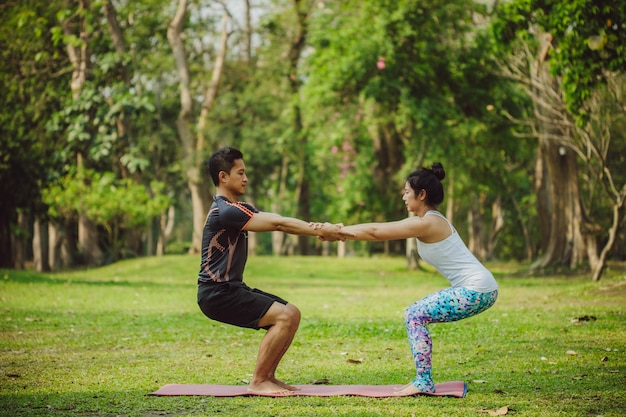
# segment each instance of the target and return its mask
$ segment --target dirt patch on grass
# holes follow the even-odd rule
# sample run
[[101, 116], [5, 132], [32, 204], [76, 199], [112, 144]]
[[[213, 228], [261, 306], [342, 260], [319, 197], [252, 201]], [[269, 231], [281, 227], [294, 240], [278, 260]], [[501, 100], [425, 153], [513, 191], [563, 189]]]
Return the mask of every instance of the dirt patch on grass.
[[[626, 280], [608, 283], [606, 285], [601, 285], [596, 289], [592, 291], [592, 294], [603, 295], [601, 296], [623, 298], [621, 299], [626, 300]], [[626, 301], [624, 303], [626, 306]]]

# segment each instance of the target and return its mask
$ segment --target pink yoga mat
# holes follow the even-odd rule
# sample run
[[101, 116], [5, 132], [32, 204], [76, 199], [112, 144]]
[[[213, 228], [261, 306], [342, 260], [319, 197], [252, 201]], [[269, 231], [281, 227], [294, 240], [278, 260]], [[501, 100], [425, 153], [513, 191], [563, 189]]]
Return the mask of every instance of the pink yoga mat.
[[[405, 396], [399, 394], [395, 391], [403, 385], [296, 385], [300, 390], [287, 394], [273, 394], [249, 392], [246, 386], [200, 384], [168, 384], [149, 394], [157, 396], [209, 396], [220, 397], [243, 396], [265, 396], [274, 397], [297, 396], [359, 396], [380, 398]], [[436, 392], [432, 394], [416, 394], [419, 395], [465, 397], [467, 390], [467, 385], [462, 381], [453, 381], [436, 384]]]

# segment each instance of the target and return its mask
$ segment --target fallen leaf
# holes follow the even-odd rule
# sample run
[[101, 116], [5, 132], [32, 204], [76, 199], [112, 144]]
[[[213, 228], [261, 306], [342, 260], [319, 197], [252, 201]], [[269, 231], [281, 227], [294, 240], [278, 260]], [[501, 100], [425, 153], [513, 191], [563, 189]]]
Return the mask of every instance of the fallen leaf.
[[508, 414], [509, 408], [508, 406], [504, 406], [496, 410], [478, 410], [479, 412], [488, 414], [491, 416], [503, 416]]
[[327, 378], [321, 378], [323, 379], [314, 380], [312, 383], [312, 385], [323, 385], [330, 384], [330, 380]]
[[360, 359], [353, 359], [349, 358], [347, 361], [348, 363], [357, 364], [361, 364], [363, 361]]
[[572, 350], [568, 350], [567, 352], [566, 350], [566, 355], [575, 356], [577, 355], [577, 352]]
[[473, 380], [472, 382], [476, 383], [480, 383], [480, 384], [488, 382], [485, 380]]
[[504, 406], [494, 411], [489, 412], [489, 415], [492, 416], [500, 416], [507, 415], [509, 410], [508, 406]]

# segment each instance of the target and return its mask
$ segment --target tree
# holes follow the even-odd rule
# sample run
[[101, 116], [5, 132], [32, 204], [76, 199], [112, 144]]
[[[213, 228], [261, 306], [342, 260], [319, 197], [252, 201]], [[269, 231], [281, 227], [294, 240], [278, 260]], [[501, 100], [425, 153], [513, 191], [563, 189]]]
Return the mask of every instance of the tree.
[[[535, 123], [530, 123], [539, 139], [538, 180], [538, 200], [540, 213], [546, 213], [546, 219], [541, 223], [543, 249], [541, 258], [536, 261], [535, 266], [566, 265], [572, 269], [587, 260], [593, 270], [593, 279], [598, 280], [620, 224], [626, 189], [615, 182], [616, 174], [608, 160], [611, 128], [606, 109], [621, 108], [620, 120], [624, 113], [619, 89], [611, 88], [620, 77], [626, 62], [625, 35], [617, 22], [626, 22], [626, 6], [608, 2], [590, 2], [582, 0], [573, 2], [520, 1], [503, 4], [494, 27], [501, 45], [517, 45], [517, 53], [509, 54], [504, 61], [508, 76], [525, 86], [535, 105]], [[585, 177], [599, 181], [612, 201], [613, 219], [604, 248], [599, 257], [596, 252], [598, 233], [593, 216], [581, 196], [579, 182], [581, 167]], [[612, 92], [615, 105], [596, 107], [600, 89]]]
[[[605, 244], [596, 259], [597, 235], [595, 222], [584, 231], [590, 255], [589, 259], [593, 272], [592, 280], [600, 280], [607, 256], [615, 243], [617, 232], [624, 216], [623, 211], [626, 199], [626, 179], [619, 175], [622, 165], [612, 165], [608, 157], [611, 148], [612, 122], [623, 120], [626, 114], [623, 96], [623, 76], [626, 65], [626, 33], [623, 28], [626, 17], [626, 6], [624, 2], [578, 0], [573, 2], [536, 0], [531, 6], [537, 11], [538, 24], [550, 34], [554, 48], [550, 50], [553, 71], [561, 77], [567, 109], [575, 120], [576, 130], [566, 144], [583, 162], [589, 173], [589, 178], [597, 178], [612, 207], [612, 222], [608, 229], [608, 236], [602, 239]], [[597, 107], [599, 95], [608, 100], [608, 106]], [[588, 211], [583, 214], [587, 223], [592, 214]]]

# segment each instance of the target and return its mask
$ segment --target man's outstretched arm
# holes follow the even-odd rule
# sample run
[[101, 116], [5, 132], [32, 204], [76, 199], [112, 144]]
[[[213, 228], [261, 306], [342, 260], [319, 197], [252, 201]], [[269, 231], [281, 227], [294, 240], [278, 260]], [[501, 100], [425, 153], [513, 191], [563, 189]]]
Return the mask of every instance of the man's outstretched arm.
[[322, 227], [315, 229], [309, 227], [309, 223], [299, 219], [289, 217], [285, 217], [274, 213], [260, 212], [255, 214], [246, 226], [245, 229], [249, 231], [259, 232], [272, 231], [280, 231], [291, 234], [309, 236], [319, 236], [325, 239], [332, 240], [340, 240], [344, 241], [348, 238], [354, 235], [349, 232], [341, 231], [341, 225], [334, 225], [326, 222]]

